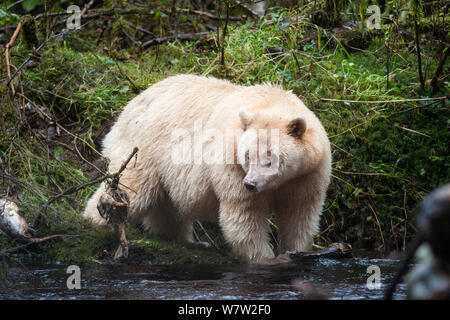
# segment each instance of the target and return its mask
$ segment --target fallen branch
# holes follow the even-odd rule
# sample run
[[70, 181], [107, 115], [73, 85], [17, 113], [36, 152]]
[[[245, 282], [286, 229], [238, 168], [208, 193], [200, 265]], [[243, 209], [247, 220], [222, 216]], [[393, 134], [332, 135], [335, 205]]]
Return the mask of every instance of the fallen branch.
[[371, 101], [357, 100], [334, 99], [330, 98], [320, 98], [321, 101], [337, 102], [358, 103], [374, 104], [383, 103], [401, 103], [408, 102], [429, 101], [433, 101], [450, 99], [450, 95], [445, 96], [432, 98], [422, 98], [410, 99], [390, 100], [381, 100], [377, 101], [375, 100]]
[[240, 21], [244, 20], [240, 17], [230, 16], [226, 18], [223, 18], [207, 12], [196, 10], [187, 9], [181, 8], [177, 8], [176, 11], [178, 12], [191, 14], [195, 14], [197, 15], [206, 17], [212, 20], [226, 20], [224, 19], [231, 21]]
[[163, 37], [152, 39], [142, 44], [141, 48], [145, 48], [149, 46], [156, 45], [168, 42], [178, 40], [176, 39], [183, 40], [196, 40], [200, 38], [209, 34], [209, 32], [199, 32], [197, 33], [183, 33], [175, 35], [164, 37]]
[[[146, 10], [140, 10], [132, 9], [134, 10], [124, 9], [97, 9], [89, 9], [80, 15], [80, 19], [87, 19], [96, 18], [104, 16], [109, 16], [117, 14], [120, 15], [153, 15], [152, 11]], [[208, 18], [212, 20], [221, 20], [221, 18], [211, 13], [195, 10], [176, 8], [177, 11], [190, 14], [194, 14]], [[57, 12], [43, 13], [39, 14], [32, 18], [36, 20], [47, 17], [55, 17], [71, 15], [72, 14], [65, 11], [61, 12]], [[8, 25], [0, 27], [0, 31], [10, 29], [17, 28], [18, 25]], [[240, 17], [230, 17], [230, 21], [243, 21], [244, 19]], [[66, 19], [56, 22], [55, 26], [66, 23]], [[147, 33], [150, 31], [140, 28], [137, 30]]]
[[[88, 9], [80, 14], [80, 17], [83, 19], [91, 18], [101, 16], [101, 15], [128, 14], [151, 15], [150, 11], [145, 10], [113, 9], [98, 9], [94, 8], [92, 9]], [[44, 13], [36, 15], [33, 19], [39, 19], [45, 17], [50, 17], [66, 15], [70, 15], [73, 13], [69, 13], [65, 11], [63, 12], [58, 12]], [[85, 13], [87, 12], [94, 12], [92, 13]]]
[[141, 46], [138, 41], [137, 41], [127, 32], [123, 29], [122, 30], [122, 31], [124, 34], [135, 46], [140, 47], [141, 47]]
[[155, 37], [157, 36], [152, 32], [148, 30], [141, 27], [139, 27], [130, 22], [126, 20], [123, 21], [130, 26], [138, 31], [139, 31], [152, 36]]

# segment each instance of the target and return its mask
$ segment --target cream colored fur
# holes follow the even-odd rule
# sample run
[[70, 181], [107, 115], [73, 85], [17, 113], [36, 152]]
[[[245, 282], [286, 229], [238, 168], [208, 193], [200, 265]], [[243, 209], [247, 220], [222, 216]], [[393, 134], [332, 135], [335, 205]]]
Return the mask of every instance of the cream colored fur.
[[[235, 253], [246, 261], [258, 262], [275, 256], [269, 242], [267, 217], [272, 213], [276, 214], [281, 244], [280, 253], [289, 250], [310, 250], [313, 235], [318, 232], [320, 216], [330, 178], [331, 166], [330, 144], [325, 131], [318, 118], [293, 94], [273, 85], [237, 86], [227, 81], [191, 75], [179, 75], [164, 80], [153, 85], [132, 100], [124, 109], [103, 142], [103, 155], [110, 159], [109, 172], [116, 172], [135, 146], [139, 148], [137, 160], [131, 160], [120, 181], [134, 191], [127, 190], [130, 200], [129, 218], [133, 222], [142, 223], [149, 231], [192, 242], [192, 225], [195, 220], [218, 219], [226, 239], [231, 245]], [[213, 128], [223, 131], [227, 129], [276, 128], [280, 130], [280, 165], [279, 174], [271, 180], [266, 189], [256, 193], [247, 191], [243, 183], [246, 172], [237, 162], [233, 164], [174, 164], [172, 160], [173, 141], [172, 134], [174, 129], [181, 128], [189, 130], [193, 136], [194, 121], [201, 121], [204, 129]], [[103, 183], [87, 204], [84, 215], [98, 225], [105, 225], [96, 208], [98, 200], [104, 189]], [[291, 120], [300, 116], [306, 121], [307, 129], [301, 137], [294, 137], [288, 134], [288, 125]], [[225, 144], [237, 152], [236, 138], [227, 136]], [[252, 119], [246, 126], [239, 114], [244, 109]], [[208, 150], [208, 140], [203, 149]]]

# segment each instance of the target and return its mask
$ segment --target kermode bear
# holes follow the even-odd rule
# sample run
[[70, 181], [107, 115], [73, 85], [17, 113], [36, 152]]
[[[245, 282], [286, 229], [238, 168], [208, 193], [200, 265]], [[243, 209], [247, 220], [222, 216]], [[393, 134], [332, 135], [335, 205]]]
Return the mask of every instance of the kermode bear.
[[[270, 261], [275, 255], [270, 245], [268, 218], [274, 213], [280, 241], [278, 252], [311, 250], [313, 237], [318, 231], [320, 216], [331, 174], [331, 155], [328, 137], [320, 121], [293, 93], [269, 84], [249, 86], [234, 85], [228, 81], [191, 75], [178, 75], [166, 79], [153, 85], [129, 102], [103, 141], [103, 155], [110, 159], [109, 172], [117, 172], [135, 146], [139, 148], [136, 159], [129, 162], [120, 179], [128, 193], [130, 203], [128, 215], [130, 222], [140, 223], [151, 232], [186, 241], [193, 241], [193, 221], [198, 220], [218, 220], [225, 238], [237, 255], [245, 261], [254, 262]], [[88, 202], [84, 215], [100, 226], [106, 223], [97, 210], [97, 203], [105, 188], [103, 183]]]

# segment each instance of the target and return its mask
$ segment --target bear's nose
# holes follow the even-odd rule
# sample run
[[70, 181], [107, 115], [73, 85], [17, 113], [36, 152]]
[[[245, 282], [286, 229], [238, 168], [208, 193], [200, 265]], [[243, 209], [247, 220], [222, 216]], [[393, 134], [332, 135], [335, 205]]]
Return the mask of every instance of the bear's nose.
[[249, 190], [251, 192], [257, 192], [256, 184], [251, 182], [244, 182], [244, 184], [248, 191]]

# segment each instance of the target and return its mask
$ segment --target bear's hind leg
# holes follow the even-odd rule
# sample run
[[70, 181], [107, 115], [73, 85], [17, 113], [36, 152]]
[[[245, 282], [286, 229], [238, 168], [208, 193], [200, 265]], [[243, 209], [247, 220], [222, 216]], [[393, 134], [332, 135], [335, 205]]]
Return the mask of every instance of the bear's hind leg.
[[180, 241], [193, 242], [193, 222], [187, 218], [184, 218], [176, 212], [176, 209], [171, 206], [167, 207], [161, 206], [157, 208], [152, 208], [146, 211], [143, 217], [142, 223], [145, 229], [151, 233], [156, 234], [168, 239], [175, 239]]
[[102, 217], [101, 217], [99, 212], [97, 208], [97, 205], [100, 198], [105, 192], [105, 183], [101, 183], [101, 184], [97, 190], [94, 194], [88, 201], [85, 210], [83, 214], [84, 218], [91, 220], [93, 224], [100, 226], [104, 226], [107, 224], [106, 220]]

